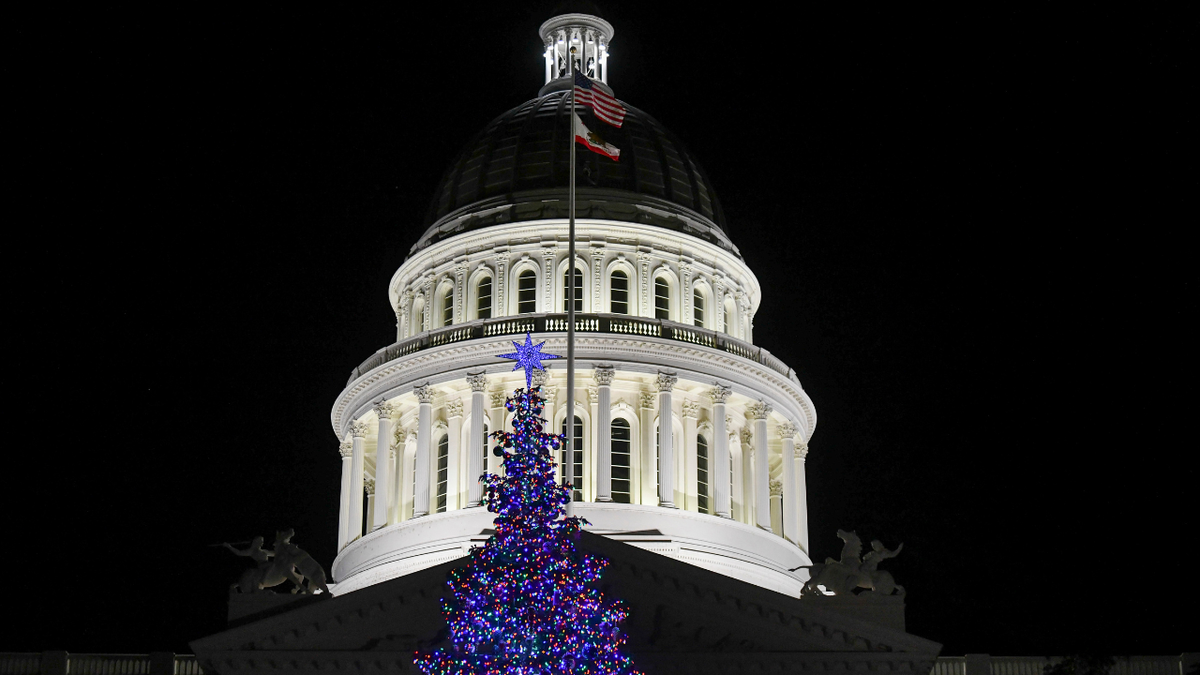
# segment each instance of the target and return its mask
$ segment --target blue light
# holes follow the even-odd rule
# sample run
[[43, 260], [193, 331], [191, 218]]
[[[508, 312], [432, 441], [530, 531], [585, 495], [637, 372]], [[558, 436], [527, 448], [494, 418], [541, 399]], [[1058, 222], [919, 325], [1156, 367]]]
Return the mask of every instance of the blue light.
[[533, 346], [529, 332], [524, 345], [513, 340], [513, 344], [518, 352], [500, 355], [499, 358], [511, 359], [517, 361], [512, 370], [525, 369], [527, 384], [527, 388], [531, 387], [532, 372], [534, 368], [545, 371], [541, 363], [542, 360], [563, 358], [557, 355], [542, 353], [541, 349], [545, 341]]

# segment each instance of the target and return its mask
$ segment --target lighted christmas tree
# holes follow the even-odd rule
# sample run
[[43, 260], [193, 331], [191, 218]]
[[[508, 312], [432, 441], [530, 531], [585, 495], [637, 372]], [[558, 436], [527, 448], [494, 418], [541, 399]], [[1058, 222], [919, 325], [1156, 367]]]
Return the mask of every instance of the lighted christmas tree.
[[606, 602], [600, 592], [588, 585], [598, 579], [607, 561], [577, 551], [576, 542], [583, 519], [564, 516], [571, 491], [567, 483], [556, 481], [552, 453], [564, 445], [565, 436], [546, 433], [540, 388], [529, 387], [532, 368], [542, 369], [540, 360], [558, 357], [541, 353], [528, 336], [524, 345], [514, 342], [518, 352], [504, 357], [518, 360], [514, 370], [525, 367], [528, 388], [516, 390], [505, 406], [515, 413], [512, 432], [494, 432], [497, 444], [493, 452], [504, 457], [505, 475], [485, 474], [485, 506], [496, 515], [494, 536], [482, 547], [472, 550], [468, 565], [451, 572], [449, 582], [450, 596], [442, 601], [453, 645], [430, 653], [418, 653], [414, 662], [427, 675], [457, 674], [496, 675], [635, 675], [631, 659], [619, 651], [626, 638], [618, 626], [628, 615], [620, 601]]

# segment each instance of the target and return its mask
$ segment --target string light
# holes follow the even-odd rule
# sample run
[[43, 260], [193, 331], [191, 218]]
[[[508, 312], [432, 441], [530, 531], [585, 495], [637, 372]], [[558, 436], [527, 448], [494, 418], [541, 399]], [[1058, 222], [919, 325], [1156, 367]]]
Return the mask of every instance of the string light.
[[[571, 497], [570, 485], [556, 482], [553, 452], [564, 445], [566, 436], [545, 433], [544, 404], [539, 387], [516, 390], [505, 406], [514, 416], [512, 432], [494, 432], [495, 453], [504, 457], [505, 475], [484, 474], [486, 508], [495, 514], [495, 533], [483, 546], [472, 549], [468, 565], [449, 573], [449, 596], [441, 601], [451, 637], [451, 646], [416, 655], [415, 664], [427, 675], [641, 675], [620, 648], [627, 641], [619, 626], [628, 616], [621, 601], [606, 601], [600, 591], [588, 585], [598, 580], [608, 561], [576, 550], [578, 534], [585, 519], [565, 516], [564, 506]], [[517, 368], [525, 365], [528, 379], [533, 364], [553, 355], [540, 354], [541, 343], [534, 348], [528, 336], [524, 346], [514, 343], [527, 357], [518, 358]]]

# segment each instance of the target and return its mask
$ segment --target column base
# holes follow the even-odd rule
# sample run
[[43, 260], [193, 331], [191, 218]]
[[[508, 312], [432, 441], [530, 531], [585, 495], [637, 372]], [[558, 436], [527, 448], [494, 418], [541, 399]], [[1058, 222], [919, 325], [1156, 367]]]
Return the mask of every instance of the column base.
[[676, 509], [677, 507], [671, 502], [660, 502], [658, 506], [663, 508], [667, 508]]
[[613, 501], [611, 498], [599, 497], [594, 501], [601, 503], [612, 503]]

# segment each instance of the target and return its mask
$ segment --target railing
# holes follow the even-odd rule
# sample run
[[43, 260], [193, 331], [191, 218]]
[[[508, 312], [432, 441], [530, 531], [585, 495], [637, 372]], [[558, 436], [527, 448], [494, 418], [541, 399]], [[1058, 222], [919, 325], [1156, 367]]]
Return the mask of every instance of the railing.
[[[939, 657], [932, 670], [930, 675], [1043, 675], [1046, 666], [1060, 663], [1064, 657], [993, 656], [986, 654], [971, 654], [961, 657]], [[1200, 662], [1200, 653], [1186, 653], [1179, 656], [1117, 656], [1107, 675], [1185, 675]]]
[[68, 653], [64, 651], [51, 651], [39, 653], [0, 653], [0, 675], [204, 675], [194, 655], [186, 654], [173, 654], [166, 652], [150, 654], [106, 654]]
[[[39, 653], [0, 653], [0, 675], [204, 675], [194, 655], [164, 653], [148, 654], [74, 654], [59, 651]], [[1045, 666], [1060, 662], [1062, 657], [991, 656], [986, 654], [973, 654], [965, 656], [939, 657], [934, 664], [930, 675], [1043, 675]], [[1108, 675], [1185, 675], [1200, 662], [1200, 653], [1186, 653], [1181, 655], [1117, 657]]]
[[[576, 333], [596, 333], [653, 337], [684, 342], [720, 350], [761, 364], [789, 378], [798, 385], [799, 381], [793, 370], [766, 350], [719, 332], [664, 320], [613, 314], [576, 314]], [[472, 321], [429, 331], [381, 349], [352, 371], [350, 382], [368, 372], [389, 362], [425, 349], [470, 340], [527, 333], [565, 333], [569, 323], [565, 314], [531, 314]]]

